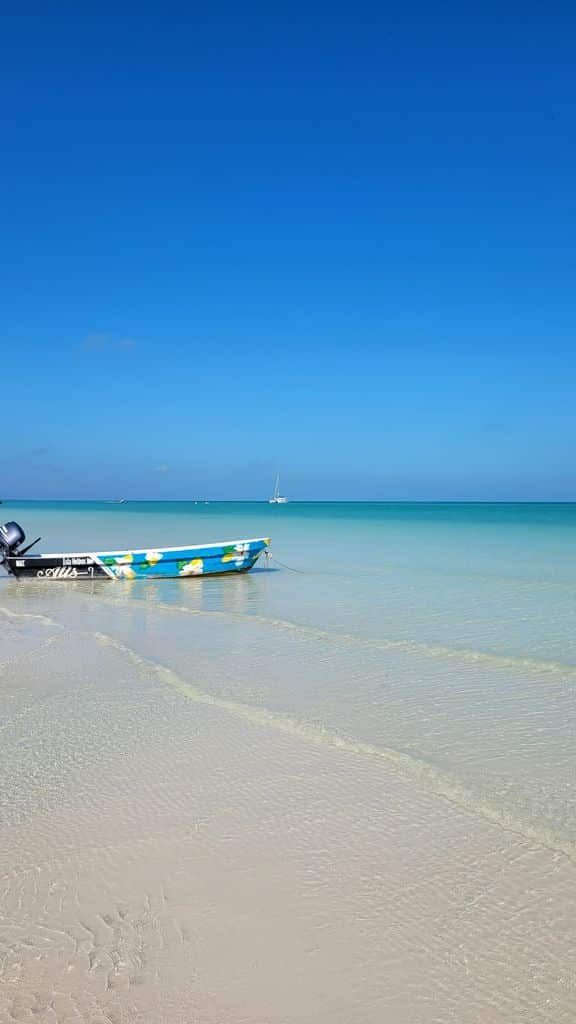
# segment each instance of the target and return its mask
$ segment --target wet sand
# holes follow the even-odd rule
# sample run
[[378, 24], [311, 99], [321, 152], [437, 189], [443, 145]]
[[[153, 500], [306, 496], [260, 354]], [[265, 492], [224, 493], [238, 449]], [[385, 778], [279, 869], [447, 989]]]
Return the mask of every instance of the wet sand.
[[329, 730], [299, 727], [292, 717], [257, 712], [248, 701], [208, 695], [192, 669], [184, 676], [99, 632], [72, 630], [18, 611], [3, 615], [0, 756], [0, 1021], [184, 1024], [286, 1024], [293, 1021], [368, 1024], [433, 1024], [447, 1022], [571, 1024], [576, 1016], [574, 864], [569, 855], [447, 799], [365, 745], [336, 744]]

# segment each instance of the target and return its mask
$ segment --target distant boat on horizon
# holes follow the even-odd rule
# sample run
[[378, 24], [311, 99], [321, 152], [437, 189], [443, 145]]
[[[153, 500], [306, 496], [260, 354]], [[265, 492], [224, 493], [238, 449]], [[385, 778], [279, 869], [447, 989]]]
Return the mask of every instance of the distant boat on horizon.
[[276, 483], [273, 496], [268, 500], [268, 503], [273, 504], [283, 504], [288, 503], [288, 498], [280, 494], [279, 481], [279, 473], [276, 479]]

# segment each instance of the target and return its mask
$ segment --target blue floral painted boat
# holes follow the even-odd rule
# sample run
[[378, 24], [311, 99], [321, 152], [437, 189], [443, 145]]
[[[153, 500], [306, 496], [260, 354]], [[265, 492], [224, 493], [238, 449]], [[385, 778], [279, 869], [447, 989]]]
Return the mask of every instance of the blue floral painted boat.
[[27, 554], [39, 539], [23, 548], [25, 533], [15, 521], [0, 526], [0, 562], [12, 576], [42, 580], [65, 579], [69, 580], [103, 578], [116, 580], [125, 579], [193, 578], [249, 571], [269, 546], [270, 538], [263, 538], [176, 548], [158, 548], [92, 553], [46, 554]]

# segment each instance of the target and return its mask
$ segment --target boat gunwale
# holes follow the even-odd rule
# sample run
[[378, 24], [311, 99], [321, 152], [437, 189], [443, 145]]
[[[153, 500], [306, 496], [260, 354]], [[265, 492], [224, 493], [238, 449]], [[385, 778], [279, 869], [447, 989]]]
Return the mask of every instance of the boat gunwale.
[[18, 557], [17, 553], [9, 557], [16, 559], [64, 558], [93, 557], [93, 558], [118, 557], [125, 555], [147, 554], [148, 552], [155, 551], [166, 553], [179, 551], [186, 552], [202, 549], [202, 550], [235, 546], [239, 544], [246, 544], [261, 543], [267, 548], [270, 543], [270, 538], [255, 538], [218, 542], [207, 544], [180, 545], [173, 547], [150, 546], [140, 549], [131, 548], [127, 549], [116, 549], [105, 551], [59, 552], [46, 552], [34, 554], [25, 554]]

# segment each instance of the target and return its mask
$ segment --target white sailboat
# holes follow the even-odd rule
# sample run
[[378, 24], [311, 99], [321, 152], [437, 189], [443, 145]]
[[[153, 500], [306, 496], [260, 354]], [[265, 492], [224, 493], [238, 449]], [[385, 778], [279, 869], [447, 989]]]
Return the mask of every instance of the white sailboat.
[[269, 500], [269, 504], [284, 504], [288, 502], [288, 498], [280, 494], [279, 483], [279, 473], [276, 479], [276, 483], [273, 496]]

